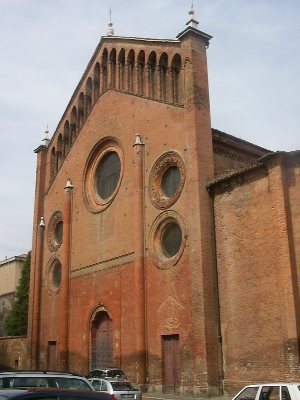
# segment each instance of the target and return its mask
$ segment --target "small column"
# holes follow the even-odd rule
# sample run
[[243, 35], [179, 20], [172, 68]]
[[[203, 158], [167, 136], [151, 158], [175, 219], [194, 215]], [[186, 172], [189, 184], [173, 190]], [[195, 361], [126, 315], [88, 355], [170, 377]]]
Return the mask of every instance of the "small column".
[[162, 92], [161, 83], [161, 75], [160, 66], [158, 65], [156, 66], [155, 75], [156, 75], [155, 80], [156, 82], [155, 99], [159, 100], [163, 99], [162, 98], [161, 90]]
[[150, 96], [150, 69], [148, 64], [146, 64], [144, 69], [145, 75], [144, 84], [145, 88], [144, 91], [144, 95], [149, 98]]
[[135, 63], [133, 71], [133, 92], [134, 94], [138, 94], [139, 92], [139, 64], [137, 63]]
[[116, 80], [115, 85], [116, 83], [116, 89], [119, 90], [120, 90], [120, 63], [118, 62], [116, 62]]
[[135, 260], [134, 264], [135, 270], [135, 300], [136, 308], [135, 306], [136, 350], [136, 375], [135, 379], [138, 384], [145, 384], [146, 374], [146, 332], [145, 328], [146, 324], [145, 301], [145, 282], [144, 259], [144, 176], [144, 146], [139, 135], [137, 133], [134, 148], [134, 182], [135, 186], [134, 203], [134, 250]]
[[60, 341], [59, 345], [60, 361], [60, 370], [67, 371], [69, 366], [68, 354], [69, 346], [68, 340], [69, 332], [69, 297], [70, 275], [70, 264], [71, 242], [71, 229], [72, 199], [73, 185], [69, 179], [65, 188], [65, 192], [63, 216], [63, 230], [62, 253], [62, 267], [61, 278], [60, 301]]
[[32, 332], [31, 355], [31, 368], [36, 371], [39, 367], [39, 356], [40, 334], [40, 326], [41, 304], [41, 281], [43, 265], [43, 255], [44, 233], [45, 223], [43, 217], [40, 218], [40, 223], [38, 227], [36, 247], [36, 255], [35, 276], [32, 311], [33, 315], [32, 320]]

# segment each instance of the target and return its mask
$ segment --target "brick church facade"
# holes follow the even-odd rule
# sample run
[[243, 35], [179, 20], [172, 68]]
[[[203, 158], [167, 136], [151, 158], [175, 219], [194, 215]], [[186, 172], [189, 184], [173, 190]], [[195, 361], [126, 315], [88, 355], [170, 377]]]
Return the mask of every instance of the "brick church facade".
[[272, 152], [211, 127], [206, 53], [211, 36], [199, 30], [192, 10], [186, 28], [173, 40], [113, 36], [112, 30], [101, 39], [51, 139], [46, 138], [36, 150], [37, 161], [29, 317], [28, 349], [31, 368], [72, 371], [85, 375], [91, 368], [113, 366], [122, 367], [129, 377], [149, 390], [188, 393], [192, 394], [230, 392], [251, 381], [297, 380], [299, 376], [299, 340], [300, 318], [299, 308], [300, 190], [300, 152]]

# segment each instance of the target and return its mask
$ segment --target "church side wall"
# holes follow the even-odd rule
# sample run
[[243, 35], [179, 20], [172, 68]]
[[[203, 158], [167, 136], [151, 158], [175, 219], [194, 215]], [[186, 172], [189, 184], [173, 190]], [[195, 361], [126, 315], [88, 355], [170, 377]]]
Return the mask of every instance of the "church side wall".
[[279, 276], [283, 273], [278, 262], [278, 238], [276, 232], [277, 221], [273, 214], [269, 178], [266, 172], [256, 173], [252, 175], [234, 182], [225, 189], [216, 194], [214, 201], [216, 232], [217, 265], [219, 281], [220, 311], [223, 349], [224, 381], [225, 390], [230, 392], [238, 390], [247, 383], [252, 383], [260, 381], [277, 381], [288, 375], [293, 379], [289, 363], [289, 356], [286, 350], [287, 345], [285, 320], [286, 316], [282, 299], [284, 295]]

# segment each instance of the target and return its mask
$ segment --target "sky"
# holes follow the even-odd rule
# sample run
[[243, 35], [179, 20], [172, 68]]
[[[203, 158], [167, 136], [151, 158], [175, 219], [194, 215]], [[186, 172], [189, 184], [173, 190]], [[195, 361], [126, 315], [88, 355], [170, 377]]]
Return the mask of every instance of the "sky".
[[[0, 260], [28, 252], [31, 248], [35, 181], [36, 155], [34, 151], [41, 143], [48, 124], [51, 137], [101, 37], [106, 34], [110, 7], [115, 35], [175, 39], [176, 35], [185, 29], [192, 0], [0, 0], [0, 216]], [[212, 123], [213, 127], [273, 151], [280, 150], [288, 151], [300, 149], [300, 0], [193, 0], [193, 7], [199, 23], [198, 28], [214, 37], [207, 51]]]

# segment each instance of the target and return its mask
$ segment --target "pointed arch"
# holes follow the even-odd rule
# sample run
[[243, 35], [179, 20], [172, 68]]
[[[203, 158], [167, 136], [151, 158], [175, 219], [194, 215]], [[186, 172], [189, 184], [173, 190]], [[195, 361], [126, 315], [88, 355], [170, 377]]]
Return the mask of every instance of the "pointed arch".
[[93, 89], [94, 93], [93, 94], [93, 98], [94, 102], [98, 99], [100, 92], [100, 66], [98, 62], [97, 62], [94, 68], [93, 79]]
[[108, 56], [108, 52], [106, 48], [103, 50], [102, 57], [101, 65], [102, 69], [102, 90], [103, 92], [107, 90], [108, 84], [108, 73], [107, 68]]
[[125, 50], [126, 49], [122, 48], [119, 53], [118, 59], [119, 67], [119, 88], [120, 90], [124, 90], [125, 88]]
[[128, 91], [132, 93], [133, 91], [134, 93], [134, 72], [135, 58], [135, 54], [133, 49], [131, 49], [128, 54], [127, 60], [128, 68]]
[[114, 88], [116, 87], [116, 49], [112, 49], [110, 53], [110, 57], [111, 73], [110, 79], [111, 87]]
[[149, 96], [153, 98], [157, 97], [156, 96], [156, 62], [157, 64], [156, 57], [156, 53], [153, 51], [152, 51], [149, 56], [147, 62], [149, 70], [149, 83], [148, 81], [149, 87]]
[[64, 158], [67, 154], [69, 150], [70, 146], [70, 128], [69, 121], [67, 120], [64, 125], [63, 143], [63, 156]]
[[84, 109], [84, 94], [82, 91], [79, 96], [78, 103], [78, 128], [80, 129], [83, 125], [85, 116]]
[[145, 89], [144, 85], [145, 75], [145, 52], [142, 50], [141, 50], [138, 55], [137, 59], [138, 75], [138, 94], [140, 95], [144, 95]]
[[172, 90], [172, 100], [174, 103], [181, 104], [182, 101], [181, 96], [181, 74], [182, 64], [181, 57], [179, 54], [175, 54], [172, 60], [171, 65], [171, 70]]
[[160, 95], [160, 100], [166, 101], [167, 99], [167, 89], [168, 91], [167, 82], [168, 62], [168, 56], [165, 52], [161, 54], [159, 62], [159, 75]]
[[93, 85], [91, 77], [90, 76], [87, 80], [86, 85], [85, 102], [85, 113], [86, 117], [90, 112], [92, 107], [92, 91]]
[[56, 156], [56, 170], [57, 172], [60, 168], [62, 164], [62, 155], [63, 143], [62, 134], [60, 133], [57, 139]]
[[69, 142], [69, 146], [74, 142], [77, 134], [78, 126], [78, 116], [77, 109], [75, 106], [72, 108], [71, 117], [70, 136]]
[[56, 173], [56, 151], [55, 147], [52, 147], [51, 151], [50, 160], [50, 181], [52, 182], [54, 180]]

